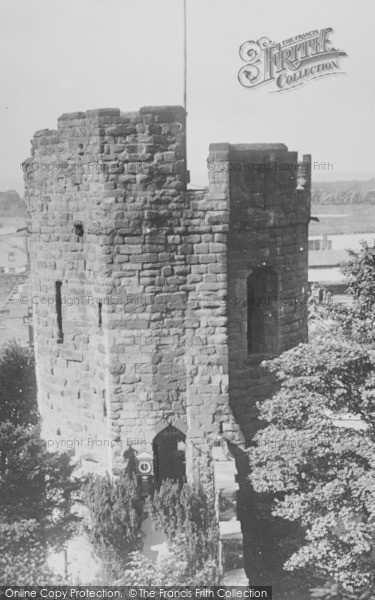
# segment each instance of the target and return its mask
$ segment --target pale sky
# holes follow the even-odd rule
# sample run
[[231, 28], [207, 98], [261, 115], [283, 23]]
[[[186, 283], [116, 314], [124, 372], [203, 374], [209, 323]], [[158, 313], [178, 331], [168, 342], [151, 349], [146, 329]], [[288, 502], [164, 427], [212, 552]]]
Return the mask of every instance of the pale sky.
[[[188, 0], [188, 164], [193, 184], [207, 185], [206, 162], [210, 142], [248, 143], [263, 142], [283, 142], [292, 150], [312, 154], [315, 161], [333, 163], [334, 173], [375, 174], [374, 142], [375, 138], [375, 84], [373, 58], [375, 0]], [[0, 0], [0, 117], [1, 147], [0, 190], [12, 188], [23, 191], [22, 172], [19, 165], [30, 154], [30, 140], [36, 130], [44, 128], [55, 129], [61, 113], [115, 106], [126, 112], [146, 105], [183, 104], [182, 0], [16, 0]], [[347, 74], [318, 79], [288, 92], [271, 94], [274, 84], [248, 90], [239, 84], [237, 74], [243, 63], [239, 56], [239, 47], [244, 42], [266, 36], [277, 42], [312, 30], [333, 27], [332, 42], [335, 47], [348, 53], [348, 58], [340, 59], [341, 67]]]

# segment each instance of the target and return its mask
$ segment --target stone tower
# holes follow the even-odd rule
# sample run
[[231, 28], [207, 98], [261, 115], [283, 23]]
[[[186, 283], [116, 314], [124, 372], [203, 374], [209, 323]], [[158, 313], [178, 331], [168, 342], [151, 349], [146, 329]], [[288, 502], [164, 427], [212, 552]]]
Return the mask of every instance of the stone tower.
[[259, 362], [307, 339], [307, 235], [310, 212], [310, 160], [307, 155], [301, 161], [282, 144], [210, 145], [208, 191], [198, 192], [186, 191], [185, 111], [179, 106], [141, 108], [139, 112], [121, 113], [119, 109], [105, 109], [62, 115], [56, 131], [39, 130], [32, 141], [32, 156], [24, 164], [29, 227], [39, 408], [43, 419], [43, 433], [51, 450], [73, 448], [84, 469], [117, 472], [132, 455], [141, 460], [145, 475], [153, 467], [157, 480], [170, 475], [193, 474], [194, 457], [208, 450], [212, 440], [221, 437], [242, 448], [256, 430], [256, 402], [270, 392], [272, 387]]

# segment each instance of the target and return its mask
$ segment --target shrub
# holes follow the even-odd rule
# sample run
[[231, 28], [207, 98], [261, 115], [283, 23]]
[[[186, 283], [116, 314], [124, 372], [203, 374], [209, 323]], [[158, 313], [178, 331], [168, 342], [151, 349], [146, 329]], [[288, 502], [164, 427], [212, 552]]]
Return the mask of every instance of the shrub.
[[9, 421], [16, 425], [29, 424], [36, 424], [38, 421], [38, 417], [36, 395], [36, 384], [34, 358], [32, 349], [22, 347], [17, 342], [10, 342], [1, 348], [0, 353], [0, 422]]
[[151, 514], [154, 521], [167, 537], [169, 552], [161, 563], [160, 568], [165, 579], [162, 583], [172, 585], [204, 585], [209, 583], [213, 585], [220, 580], [218, 551], [219, 545], [218, 526], [215, 513], [214, 500], [207, 492], [202, 483], [180, 485], [167, 479], [154, 495], [149, 505]]
[[119, 478], [112, 480], [107, 476], [98, 476], [90, 475], [83, 489], [83, 501], [88, 510], [88, 518], [85, 524], [85, 529], [90, 540], [93, 545], [98, 556], [102, 561], [105, 574], [109, 579], [119, 578], [122, 574], [130, 553], [140, 549], [141, 545], [141, 527], [143, 512], [143, 503], [137, 481], [135, 477], [122, 474]]
[[365, 590], [354, 592], [349, 592], [342, 589], [336, 584], [331, 585], [326, 585], [325, 587], [313, 589], [310, 595], [311, 599], [316, 600], [373, 600], [373, 596], [369, 591]]
[[192, 585], [199, 586], [214, 585], [220, 582], [220, 575], [217, 560], [212, 558], [207, 561], [202, 568], [195, 570], [191, 570], [191, 560], [189, 554], [189, 550], [186, 545], [186, 538], [182, 535], [177, 535], [174, 541], [168, 543], [168, 550], [158, 561], [156, 566], [138, 551], [129, 555], [129, 561], [122, 577], [115, 585], [125, 585], [142, 586], [146, 585], [159, 586], [169, 586]]
[[34, 520], [23, 520], [9, 524], [0, 524], [0, 585], [45, 585], [52, 584], [56, 585], [59, 582], [54, 578], [46, 565], [46, 547], [44, 541], [45, 530]]
[[150, 561], [140, 552], [136, 551], [137, 552], [131, 552], [128, 556], [128, 562], [122, 577], [121, 577], [120, 581], [116, 582], [116, 585], [143, 586], [155, 586], [160, 584], [160, 569], [156, 569], [154, 564]]

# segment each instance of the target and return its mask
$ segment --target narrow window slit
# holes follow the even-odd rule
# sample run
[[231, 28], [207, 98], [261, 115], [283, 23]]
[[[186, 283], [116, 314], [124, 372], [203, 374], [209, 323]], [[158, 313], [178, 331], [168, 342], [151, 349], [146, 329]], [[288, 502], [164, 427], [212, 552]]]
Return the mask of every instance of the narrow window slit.
[[98, 325], [100, 329], [102, 326], [102, 303], [101, 300], [98, 304]]
[[84, 233], [84, 230], [83, 225], [81, 222], [77, 222], [74, 224], [74, 228], [75, 234], [79, 237], [83, 237]]
[[61, 294], [62, 282], [60, 281], [56, 281], [55, 286], [55, 293], [57, 321], [58, 333], [57, 343], [62, 343], [64, 338], [63, 332], [62, 311], [62, 298]]

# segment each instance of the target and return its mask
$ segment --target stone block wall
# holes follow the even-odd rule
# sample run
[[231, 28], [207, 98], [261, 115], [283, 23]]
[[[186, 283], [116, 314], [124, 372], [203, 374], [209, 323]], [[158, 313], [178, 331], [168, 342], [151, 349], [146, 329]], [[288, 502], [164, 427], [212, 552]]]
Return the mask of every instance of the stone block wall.
[[[289, 152], [284, 144], [251, 144], [247, 145], [211, 144], [209, 159], [210, 193], [220, 194], [221, 202], [229, 202], [228, 214], [222, 216], [228, 220], [228, 234], [225, 242], [228, 271], [226, 304], [229, 364], [229, 404], [246, 440], [250, 440], [257, 428], [257, 415], [256, 402], [272, 394], [273, 382], [260, 365], [262, 361], [307, 340], [308, 244], [308, 225], [310, 214], [310, 183], [311, 159], [308, 154], [298, 163], [297, 152]], [[248, 352], [248, 312], [249, 304], [264, 307], [268, 321], [265, 339], [268, 348]], [[253, 299], [248, 298], [247, 280], [252, 273], [272, 270], [273, 289], [260, 290]]]
[[[127, 445], [136, 445], [142, 450], [151, 443], [157, 423], [177, 419], [185, 414], [184, 398], [186, 383], [182, 338], [186, 293], [180, 290], [186, 279], [181, 234], [185, 198], [184, 147], [185, 112], [179, 107], [146, 107], [135, 113], [120, 113], [120, 109], [107, 109], [62, 115], [57, 131], [42, 130], [36, 133], [32, 142], [32, 157], [27, 161], [26, 186], [32, 272], [33, 294], [38, 301], [35, 308], [35, 321], [38, 393], [45, 437], [49, 440], [51, 448], [66, 449], [65, 439], [86, 462], [85, 467], [113, 470]], [[59, 331], [55, 284], [62, 281], [62, 337]]]
[[227, 240], [229, 224], [229, 197], [220, 191], [210, 186], [209, 191], [201, 195], [193, 194], [189, 196], [190, 210], [185, 220], [187, 231], [185, 238], [187, 257], [187, 287], [189, 296], [185, 324], [186, 328], [185, 361], [187, 373], [187, 397], [186, 402], [188, 434], [191, 443], [188, 447], [187, 461], [191, 463], [198, 452], [208, 452], [210, 442], [223, 433], [228, 440], [243, 445], [244, 440], [238, 424], [235, 420], [229, 401], [228, 326], [227, 303], [228, 271]]
[[[146, 107], [135, 113], [121, 113], [119, 109], [107, 109], [62, 115], [56, 131], [42, 130], [35, 134], [25, 176], [35, 317], [35, 346], [37, 361], [38, 394], [44, 434], [52, 449], [74, 447], [85, 468], [115, 471], [124, 464], [124, 451], [128, 448], [152, 454], [154, 437], [170, 424], [186, 435], [187, 471], [192, 476], [195, 453], [209, 450], [212, 439], [222, 435], [231, 443], [243, 447], [253, 434], [256, 423], [255, 402], [273, 387], [259, 368], [260, 355], [249, 355], [247, 343], [247, 280], [253, 269], [265, 266], [275, 270], [278, 290], [276, 329], [267, 324], [269, 337], [276, 340], [272, 348], [277, 353], [307, 338], [306, 294], [307, 290], [307, 224], [309, 216], [309, 167], [307, 158], [298, 166], [296, 153], [289, 152], [284, 145], [246, 146], [211, 144], [209, 158], [209, 187], [207, 193], [186, 191], [185, 113], [181, 107]], [[244, 166], [258, 161], [271, 166], [269, 171], [258, 172]], [[275, 169], [275, 162], [293, 164], [289, 173]], [[285, 304], [296, 297], [299, 303]], [[58, 306], [61, 291], [61, 312]]]

